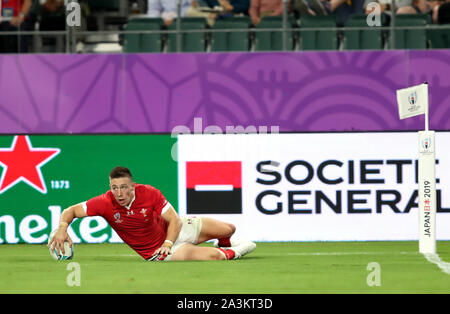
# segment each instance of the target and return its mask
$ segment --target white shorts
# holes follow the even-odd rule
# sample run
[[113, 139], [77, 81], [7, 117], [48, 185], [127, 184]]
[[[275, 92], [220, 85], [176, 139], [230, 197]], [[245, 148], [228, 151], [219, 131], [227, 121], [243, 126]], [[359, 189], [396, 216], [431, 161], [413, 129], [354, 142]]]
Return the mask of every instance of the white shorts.
[[185, 244], [197, 244], [198, 240], [202, 227], [202, 222], [201, 218], [197, 217], [181, 217], [182, 223], [182, 227], [180, 231], [179, 235], [173, 246], [171, 250], [172, 254], [166, 257], [165, 261], [169, 261], [178, 248]]

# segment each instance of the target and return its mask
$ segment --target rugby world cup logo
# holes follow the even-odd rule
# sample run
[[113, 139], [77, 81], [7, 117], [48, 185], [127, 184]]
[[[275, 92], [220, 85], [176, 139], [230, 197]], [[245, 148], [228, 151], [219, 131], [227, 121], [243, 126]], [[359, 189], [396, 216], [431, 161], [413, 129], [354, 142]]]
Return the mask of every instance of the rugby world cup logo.
[[122, 220], [119, 218], [121, 217], [119, 212], [118, 212], [114, 214], [115, 222], [116, 223], [122, 223]]
[[417, 92], [415, 91], [413, 92], [408, 96], [408, 100], [409, 104], [414, 105], [417, 103]]
[[428, 137], [422, 140], [422, 147], [425, 149], [429, 149], [431, 146], [431, 138]]

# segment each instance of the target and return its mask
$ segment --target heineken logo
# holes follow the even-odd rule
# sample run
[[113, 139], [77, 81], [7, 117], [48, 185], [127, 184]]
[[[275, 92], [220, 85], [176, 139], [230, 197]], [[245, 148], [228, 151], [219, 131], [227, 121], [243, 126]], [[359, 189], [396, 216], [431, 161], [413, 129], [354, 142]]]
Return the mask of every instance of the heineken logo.
[[47, 192], [47, 188], [41, 168], [61, 152], [59, 148], [51, 148], [33, 147], [29, 136], [25, 135], [19, 135], [14, 137], [12, 144], [9, 148], [0, 148], [0, 165], [3, 169], [0, 180], [0, 195], [21, 182], [23, 182], [41, 193], [46, 194]]

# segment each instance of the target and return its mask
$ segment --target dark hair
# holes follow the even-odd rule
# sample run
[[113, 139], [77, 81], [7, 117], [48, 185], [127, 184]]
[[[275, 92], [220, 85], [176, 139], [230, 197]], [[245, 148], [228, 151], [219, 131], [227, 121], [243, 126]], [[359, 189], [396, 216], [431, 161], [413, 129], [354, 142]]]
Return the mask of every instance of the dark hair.
[[121, 178], [124, 177], [129, 177], [132, 181], [133, 179], [131, 172], [128, 168], [119, 166], [111, 170], [109, 177], [111, 179]]

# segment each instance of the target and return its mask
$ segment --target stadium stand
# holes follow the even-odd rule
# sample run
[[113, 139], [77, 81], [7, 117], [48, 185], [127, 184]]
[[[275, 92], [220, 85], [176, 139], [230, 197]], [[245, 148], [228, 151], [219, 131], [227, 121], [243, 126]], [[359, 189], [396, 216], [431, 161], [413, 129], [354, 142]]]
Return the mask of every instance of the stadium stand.
[[[38, 26], [39, 31], [65, 31], [65, 12], [64, 7], [62, 2], [55, 2], [48, 6], [44, 5], [40, 5], [34, 0], [32, 9], [34, 13], [37, 18]], [[35, 49], [39, 51], [48, 52], [55, 52], [64, 50], [64, 36], [51, 36], [43, 36], [37, 37], [34, 41]], [[49, 2], [45, 2], [46, 5]]]
[[446, 29], [441, 26], [436, 26], [440, 28], [441, 29], [432, 29], [428, 30], [427, 35], [429, 46], [429, 48], [434, 49], [441, 49], [450, 48], [450, 31], [448, 28]]
[[404, 27], [419, 27], [421, 28], [405, 29], [399, 29], [394, 32], [395, 44], [395, 49], [426, 49], [427, 43], [427, 38], [426, 25], [431, 23], [431, 19], [430, 15], [424, 14], [402, 14], [396, 16], [395, 21], [395, 26]]
[[[349, 17], [344, 27], [353, 28], [359, 28], [356, 30], [347, 30], [343, 32], [343, 50], [379, 50], [383, 49], [384, 45], [383, 38], [383, 31], [378, 28], [368, 26], [367, 21], [366, 22], [367, 16], [364, 14], [357, 14]], [[384, 19], [384, 23], [381, 24], [386, 27], [386, 19]]]
[[[268, 29], [268, 30], [263, 32], [261, 31], [255, 32], [255, 51], [283, 51], [283, 38], [281, 30], [283, 29], [283, 16], [264, 16], [261, 20], [256, 27], [257, 30]], [[294, 35], [294, 31], [287, 31], [287, 50], [294, 50], [295, 46]], [[296, 19], [292, 16], [289, 16], [287, 24], [287, 28], [297, 28], [298, 26]], [[272, 29], [280, 29], [280, 31], [274, 30]]]
[[314, 16], [310, 15], [301, 16], [288, 13], [286, 29], [286, 48], [283, 39], [283, 16], [264, 16], [256, 26], [248, 15], [239, 15], [220, 17], [213, 24], [204, 17], [184, 17], [180, 18], [181, 39], [181, 47], [177, 47], [177, 30], [178, 26], [176, 18], [167, 28], [160, 18], [150, 18], [147, 14], [147, 0], [81, 0], [84, 27], [75, 29], [73, 41], [77, 43], [71, 50], [67, 48], [68, 40], [61, 31], [68, 32], [64, 22], [64, 10], [49, 12], [42, 8], [43, 0], [33, 0], [33, 20], [36, 20], [34, 31], [59, 31], [58, 35], [38, 34], [32, 36], [31, 52], [125, 52], [130, 53], [205, 52], [254, 51], [289, 51], [324, 50], [365, 50], [400, 49], [441, 49], [450, 48], [450, 28], [445, 19], [445, 9], [449, 4], [443, 5], [438, 25], [431, 13], [399, 14], [395, 16], [395, 28], [393, 42], [390, 28], [392, 19], [389, 12], [383, 13], [381, 28], [367, 26], [367, 14], [351, 14], [345, 25], [340, 26], [335, 15]]
[[338, 34], [337, 30], [308, 30], [302, 31], [302, 29], [315, 28], [331, 28], [336, 27], [336, 23], [335, 16], [305, 16], [300, 19], [300, 50], [337, 50], [338, 46]]
[[[125, 35], [124, 40], [124, 51], [129, 53], [152, 52], [161, 52], [163, 47], [163, 43], [161, 33], [130, 33]], [[129, 20], [125, 27], [125, 31], [161, 31], [164, 26], [164, 21], [160, 18], [134, 18]]]
[[429, 48], [434, 49], [439, 49], [450, 48], [450, 30], [444, 25], [450, 26], [450, 1], [448, 0], [446, 2], [441, 4], [435, 8], [436, 13], [436, 19], [435, 23], [439, 24], [433, 29], [429, 29], [427, 33], [428, 43]]
[[128, 14], [128, 4], [120, 0], [87, 0], [87, 4], [89, 8], [90, 12], [92, 12], [92, 16], [95, 20], [96, 26], [99, 30], [103, 30], [107, 29], [108, 25], [113, 25], [119, 23], [124, 22], [123, 18], [127, 18]]
[[[206, 47], [206, 35], [207, 19], [200, 17], [201, 18], [191, 17], [180, 18], [181, 30], [184, 31], [191, 31], [193, 30], [197, 32], [184, 32], [180, 35], [181, 37], [181, 48], [180, 52], [201, 52], [205, 51]], [[177, 34], [173, 33], [169, 33], [168, 35], [167, 52], [178, 52], [177, 47]], [[169, 31], [175, 31], [177, 28], [177, 20], [176, 18], [169, 27]]]
[[[211, 44], [210, 51], [215, 52], [238, 51], [249, 51], [250, 47], [249, 28], [251, 26], [251, 22], [250, 18], [246, 16], [237, 17], [222, 19], [217, 20], [211, 30], [230, 30], [231, 28], [232, 31], [216, 32], [210, 32], [210, 43]], [[234, 31], [232, 30], [239, 30], [241, 31]]]

